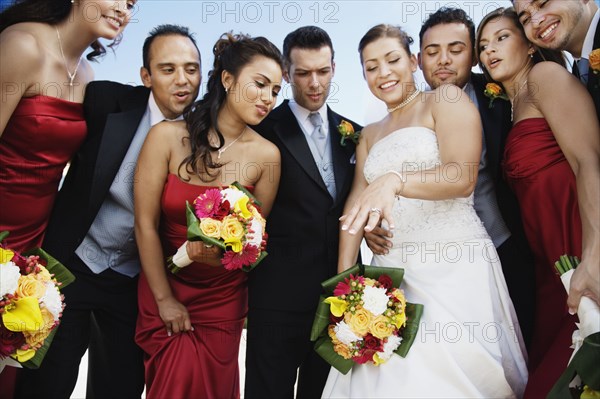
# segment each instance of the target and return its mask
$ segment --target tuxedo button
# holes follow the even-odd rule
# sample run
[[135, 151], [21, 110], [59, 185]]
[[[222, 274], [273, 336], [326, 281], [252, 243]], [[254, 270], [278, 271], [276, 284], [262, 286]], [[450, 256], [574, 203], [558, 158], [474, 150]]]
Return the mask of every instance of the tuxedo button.
[[329, 169], [329, 165], [328, 163], [324, 163], [322, 168], [324, 171], [328, 171]]

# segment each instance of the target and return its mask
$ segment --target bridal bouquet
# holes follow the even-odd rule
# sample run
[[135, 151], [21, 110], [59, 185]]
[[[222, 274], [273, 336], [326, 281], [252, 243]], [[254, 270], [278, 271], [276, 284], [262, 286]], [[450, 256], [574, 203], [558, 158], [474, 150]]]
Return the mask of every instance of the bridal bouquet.
[[[574, 351], [567, 368], [556, 383], [547, 398], [555, 398], [574, 397], [584, 399], [600, 398], [600, 369], [597, 364], [600, 357], [600, 309], [596, 303], [588, 297], [582, 296], [577, 313], [579, 318], [578, 329], [574, 331], [573, 336]], [[569, 291], [571, 278], [575, 268], [580, 264], [578, 257], [562, 255], [555, 265], [565, 289]]]
[[322, 296], [315, 318], [311, 334], [311, 340], [316, 341], [315, 350], [334, 367], [345, 375], [355, 363], [362, 364], [369, 362], [378, 365], [386, 362], [395, 353], [405, 358], [416, 336], [419, 322], [423, 309], [422, 305], [407, 303], [403, 293], [398, 287], [403, 279], [403, 269], [358, 265], [322, 283], [325, 291], [329, 296]]
[[[224, 252], [221, 262], [225, 269], [230, 270], [242, 269], [248, 271], [255, 267], [266, 255], [266, 234], [265, 229], [266, 223], [258, 208], [260, 204], [243, 186], [236, 182], [227, 188], [220, 190], [216, 188], [207, 190], [193, 201], [193, 206], [186, 202], [187, 230], [187, 238], [191, 241], [201, 240], [207, 245], [214, 245], [221, 248]], [[187, 240], [175, 254], [167, 259], [167, 266], [170, 271], [175, 274], [193, 262], [188, 256], [186, 248]]]
[[[31, 368], [39, 367], [54, 335], [64, 308], [64, 299], [59, 290], [74, 281], [74, 276], [61, 264], [41, 249], [35, 249], [22, 254], [0, 246], [0, 364], [18, 366], [17, 362]], [[0, 242], [7, 236], [8, 232], [2, 232], [0, 236]]]

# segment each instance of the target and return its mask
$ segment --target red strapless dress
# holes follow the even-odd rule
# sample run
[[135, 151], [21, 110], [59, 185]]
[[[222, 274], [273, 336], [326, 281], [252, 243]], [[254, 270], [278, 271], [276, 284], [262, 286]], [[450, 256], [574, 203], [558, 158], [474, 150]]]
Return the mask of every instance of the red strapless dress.
[[0, 139], [0, 231], [9, 231], [10, 235], [7, 240], [8, 247], [21, 251], [40, 246], [62, 175], [63, 169], [82, 143], [87, 133], [82, 104], [46, 96], [36, 96], [21, 99], [13, 113]]
[[[38, 96], [22, 98], [10, 118], [0, 139], [0, 232], [9, 230], [10, 234], [5, 242], [8, 247], [21, 252], [41, 245], [48, 220], [55, 198], [64, 167], [82, 143], [87, 133], [82, 104], [47, 96]], [[17, 369], [8, 366], [0, 375], [0, 398], [12, 398]]]
[[567, 365], [572, 352], [571, 346], [572, 334], [575, 328], [576, 317], [569, 315], [566, 304], [567, 294], [554, 268], [554, 263], [563, 254], [582, 256], [582, 228], [579, 210], [575, 176], [545, 119], [541, 118], [531, 118], [517, 122], [507, 137], [504, 155], [504, 171], [507, 181], [514, 191], [519, 201], [526, 235], [535, 257], [536, 289], [536, 316], [533, 340], [529, 358], [530, 377], [524, 397], [536, 398], [545, 397]]
[[[188, 310], [194, 330], [168, 337], [164, 324], [159, 315], [155, 300], [143, 272], [140, 277], [138, 291], [138, 301], [139, 313], [137, 323], [136, 342], [145, 351], [145, 369], [148, 398], [238, 398], [240, 394], [238, 356], [241, 334], [247, 311], [247, 275], [241, 271], [228, 271], [223, 268], [194, 263], [186, 267], [176, 275], [167, 272], [167, 277], [175, 296]], [[169, 174], [163, 192], [161, 202], [162, 210], [160, 232], [165, 256], [173, 254], [186, 239], [185, 201], [191, 201], [210, 187], [193, 185], [183, 182], [175, 175]]]

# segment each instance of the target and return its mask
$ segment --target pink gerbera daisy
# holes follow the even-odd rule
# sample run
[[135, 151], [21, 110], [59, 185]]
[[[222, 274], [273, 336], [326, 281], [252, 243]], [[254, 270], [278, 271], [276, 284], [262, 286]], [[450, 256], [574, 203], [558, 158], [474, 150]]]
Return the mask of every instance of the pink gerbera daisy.
[[202, 194], [197, 197], [194, 202], [196, 216], [199, 218], [212, 217], [219, 208], [222, 200], [222, 196], [220, 190], [216, 189], [209, 189]]
[[245, 266], [249, 266], [253, 264], [257, 259], [259, 255], [259, 249], [254, 246], [249, 244], [245, 244], [243, 248], [238, 254], [233, 251], [226, 251], [222, 257], [221, 262], [226, 270], [233, 270], [240, 269]]

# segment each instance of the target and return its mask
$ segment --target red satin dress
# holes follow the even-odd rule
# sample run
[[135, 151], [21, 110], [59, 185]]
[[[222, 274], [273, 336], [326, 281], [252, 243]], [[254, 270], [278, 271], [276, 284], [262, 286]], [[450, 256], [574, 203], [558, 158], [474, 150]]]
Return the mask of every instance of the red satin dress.
[[[64, 167], [82, 143], [87, 133], [82, 104], [68, 101], [53, 97], [39, 95], [21, 99], [10, 118], [0, 139], [0, 232], [9, 230], [10, 234], [5, 241], [6, 247], [19, 251], [29, 250], [41, 245], [48, 220], [55, 198]], [[0, 374], [0, 399], [12, 398], [17, 369], [12, 367], [6, 367]]]
[[13, 113], [0, 139], [0, 231], [9, 231], [10, 235], [6, 241], [8, 247], [20, 251], [27, 250], [41, 245], [48, 220], [58, 189], [64, 167], [82, 143], [87, 133], [82, 104], [47, 96], [38, 96], [22, 98]]
[[550, 127], [544, 118], [531, 118], [517, 122], [508, 135], [504, 153], [504, 173], [509, 184], [516, 194], [520, 205], [525, 232], [535, 257], [536, 293], [536, 316], [533, 340], [529, 356], [530, 377], [525, 393], [525, 398], [538, 398], [545, 397], [564, 370], [572, 353], [571, 344], [577, 318], [569, 315], [566, 303], [567, 294], [553, 265], [564, 254], [575, 255], [581, 258], [582, 248], [582, 227], [578, 204], [575, 176], [558, 144]]
[[[136, 333], [136, 343], [145, 351], [146, 398], [212, 398], [217, 399], [240, 398], [240, 382], [238, 364], [239, 345], [244, 322], [247, 312], [247, 275], [241, 271], [228, 271], [223, 268], [194, 263], [174, 275], [167, 271], [167, 277], [174, 295], [188, 310], [194, 331], [176, 334], [168, 338], [165, 326], [159, 315], [156, 303], [144, 274], [140, 276], [138, 291], [138, 304], [139, 310]], [[175, 175], [169, 174], [161, 199], [162, 212], [160, 226], [160, 234], [165, 256], [174, 254], [179, 246], [186, 241], [186, 225], [185, 204], [186, 200], [190, 202], [210, 187], [194, 185], [183, 182]]]

